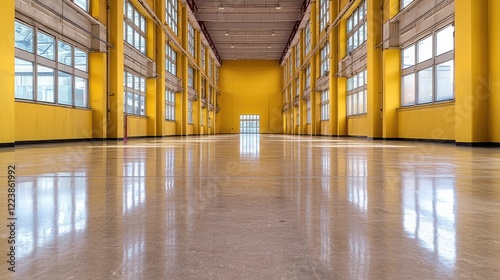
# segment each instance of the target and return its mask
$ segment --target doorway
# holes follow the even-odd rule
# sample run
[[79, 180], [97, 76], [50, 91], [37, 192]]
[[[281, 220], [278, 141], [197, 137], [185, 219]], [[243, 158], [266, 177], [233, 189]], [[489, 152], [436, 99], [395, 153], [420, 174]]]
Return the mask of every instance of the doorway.
[[243, 134], [259, 134], [260, 132], [260, 115], [240, 115], [240, 133]]

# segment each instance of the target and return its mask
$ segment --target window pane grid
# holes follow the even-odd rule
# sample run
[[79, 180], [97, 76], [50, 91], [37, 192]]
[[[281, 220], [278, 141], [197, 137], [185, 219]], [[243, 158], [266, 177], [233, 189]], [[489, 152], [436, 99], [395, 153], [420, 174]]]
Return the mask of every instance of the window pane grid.
[[167, 89], [166, 88], [165, 103], [165, 119], [167, 120], [174, 121], [175, 119], [175, 92], [171, 90]]
[[366, 0], [363, 0], [358, 7], [351, 15], [347, 20], [347, 52], [350, 53], [356, 49], [364, 43], [367, 39], [367, 28], [366, 17], [367, 13], [366, 4]]
[[176, 75], [176, 52], [170, 45], [166, 44], [166, 70], [170, 73], [174, 75]]
[[124, 25], [124, 40], [145, 55], [146, 49], [146, 19], [130, 2], [126, 1], [125, 4], [126, 9], [124, 9], [125, 16]]
[[[15, 98], [57, 104], [67, 106], [88, 107], [88, 56], [87, 52], [74, 47], [73, 44], [59, 40], [57, 35], [49, 34], [16, 20], [15, 23], [15, 47], [22, 51], [34, 53], [36, 44], [36, 55], [28, 60], [26, 60], [15, 57]], [[79, 99], [74, 96], [81, 93]], [[36, 36], [36, 42], [33, 40]]]
[[305, 54], [308, 54], [311, 48], [311, 23], [309, 20], [308, 23], [306, 25], [304, 33], [305, 35]]
[[169, 27], [173, 30], [176, 35], [178, 31], [177, 22], [178, 17], [177, 16], [178, 8], [177, 4], [177, 0], [166, 0], [166, 22]]
[[324, 30], [327, 26], [329, 22], [329, 4], [330, 0], [321, 0], [320, 3], [320, 21], [319, 19], [320, 25], [320, 31]]
[[367, 83], [367, 69], [358, 73], [351, 77], [347, 81], [347, 105], [346, 103], [347, 110], [347, 114], [348, 116], [352, 115], [367, 114], [367, 91], [366, 87]]
[[329, 70], [329, 43], [327, 42], [323, 47], [321, 50], [321, 76], [325, 75]]
[[402, 66], [403, 72], [402, 76], [401, 101], [401, 106], [411, 106], [436, 102], [454, 100], [454, 61], [453, 57], [454, 45], [454, 27], [453, 24], [445, 27], [421, 39], [402, 50]]
[[329, 120], [329, 92], [330, 91], [326, 90], [322, 92], [321, 93], [321, 121], [324, 121]]
[[195, 30], [190, 22], [189, 24], [188, 22], [188, 50], [192, 57], [194, 58], [195, 56]]
[[145, 77], [126, 71], [124, 73], [124, 109], [125, 113], [135, 115], [144, 116], [146, 115], [145, 106], [145, 102], [146, 92], [145, 85], [146, 81]]

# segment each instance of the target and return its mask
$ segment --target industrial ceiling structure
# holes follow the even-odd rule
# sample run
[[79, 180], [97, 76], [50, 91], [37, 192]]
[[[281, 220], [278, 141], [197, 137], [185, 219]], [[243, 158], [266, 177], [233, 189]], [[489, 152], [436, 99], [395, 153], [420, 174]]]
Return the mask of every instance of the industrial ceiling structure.
[[307, 4], [311, 1], [297, 0], [195, 0], [189, 1], [192, 6], [192, 10], [196, 19], [209, 35], [222, 60], [280, 60], [287, 45], [292, 38], [302, 18]]

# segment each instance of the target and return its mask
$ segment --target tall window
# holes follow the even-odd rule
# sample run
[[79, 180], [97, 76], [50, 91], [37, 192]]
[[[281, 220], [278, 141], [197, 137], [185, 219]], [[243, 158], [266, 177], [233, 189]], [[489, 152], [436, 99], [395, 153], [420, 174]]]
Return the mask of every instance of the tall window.
[[320, 72], [321, 76], [325, 75], [329, 70], [329, 42], [327, 42], [321, 49], [320, 53], [321, 57], [321, 67]]
[[88, 107], [88, 54], [74, 45], [68, 42], [60, 40], [56, 35], [49, 34], [16, 20], [15, 23], [15, 45], [16, 49], [15, 68], [15, 98], [64, 105], [80, 107]]
[[133, 6], [133, 4], [126, 0], [125, 10], [124, 31], [124, 35], [125, 41], [141, 52], [145, 54], [146, 50], [146, 20], [144, 16]]
[[218, 87], [219, 83], [219, 77], [220, 79], [219, 75], [220, 75], [219, 71], [219, 67], [217, 65], [215, 66], [216, 72], [216, 81], [215, 83]]
[[188, 124], [193, 124], [193, 102], [192, 100], [188, 100], [188, 109], [187, 107], [188, 113]]
[[353, 51], [363, 44], [367, 39], [367, 22], [366, 18], [367, 12], [367, 2], [368, 1], [364, 0], [350, 16], [347, 21], [347, 52], [349, 53]]
[[144, 116], [146, 115], [145, 108], [146, 96], [145, 81], [145, 77], [125, 71], [124, 74], [124, 107], [125, 105], [124, 111], [129, 114]]
[[312, 118], [312, 104], [311, 99], [308, 99], [306, 105], [306, 122], [307, 124], [311, 124]]
[[300, 66], [300, 44], [296, 44], [295, 49], [295, 69], [298, 70]]
[[305, 89], [306, 89], [310, 88], [311, 82], [311, 68], [310, 64], [306, 67], [305, 72]]
[[188, 87], [193, 88], [194, 88], [194, 69], [190, 66], [188, 66]]
[[305, 35], [305, 51], [304, 53], [305, 55], [308, 54], [311, 48], [311, 21], [309, 20], [306, 25], [304, 33]]
[[175, 92], [171, 90], [167, 89], [166, 88], [165, 103], [165, 119], [167, 120], [174, 121], [175, 119]]
[[195, 30], [190, 22], [188, 24], [188, 50], [190, 54], [191, 54], [193, 58], [196, 56], [195, 51]]
[[367, 113], [367, 90], [366, 86], [367, 82], [367, 71], [365, 70], [358, 73], [351, 77], [347, 81], [347, 115], [356, 115], [363, 114]]
[[169, 27], [173, 30], [176, 35], [178, 31], [177, 24], [177, 18], [178, 20], [177, 13], [178, 11], [177, 0], [166, 0], [166, 22]]
[[201, 97], [204, 99], [206, 99], [206, 91], [205, 87], [206, 83], [206, 79], [204, 78], [202, 78], [200, 88], [201, 93]]
[[206, 49], [205, 45], [201, 44], [201, 65], [203, 70], [207, 69], [206, 68]]
[[170, 45], [166, 44], [166, 70], [170, 73], [174, 75], [176, 75], [176, 52]]
[[89, 1], [91, 0], [72, 0], [72, 2], [73, 2], [78, 6], [84, 10], [88, 12], [89, 10]]
[[320, 31], [323, 31], [327, 26], [329, 22], [329, 4], [330, 0], [320, 0], [320, 13], [319, 17]]
[[454, 25], [449, 25], [419, 40], [413, 44], [403, 49], [402, 54], [402, 87], [401, 106], [407, 106], [452, 100], [454, 99]]
[[213, 80], [213, 73], [214, 65], [214, 61], [210, 56], [209, 59], [208, 76], [210, 80]]
[[321, 92], [321, 121], [324, 121], [329, 120], [329, 92], [328, 90], [324, 90], [326, 91]]

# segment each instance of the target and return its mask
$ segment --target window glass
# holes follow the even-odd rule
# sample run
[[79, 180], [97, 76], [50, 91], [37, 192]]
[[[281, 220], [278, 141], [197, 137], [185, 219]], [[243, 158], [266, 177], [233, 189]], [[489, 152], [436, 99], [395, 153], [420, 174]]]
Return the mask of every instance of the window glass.
[[417, 54], [418, 63], [425, 61], [433, 57], [433, 43], [432, 36], [430, 36], [422, 40], [417, 43], [417, 48], [418, 56]]
[[37, 100], [47, 102], [54, 102], [54, 70], [50, 68], [39, 65], [37, 67]]
[[404, 49], [402, 53], [403, 61], [402, 65], [403, 69], [410, 67], [414, 65], [415, 65], [415, 45], [411, 45], [411, 46]]
[[440, 55], [444, 53], [448, 52], [454, 49], [454, 26], [450, 25], [436, 34], [436, 55]]
[[89, 9], [88, 2], [87, 0], [73, 0], [73, 1], [75, 4], [83, 9], [88, 12]]
[[71, 74], [65, 72], [59, 71], [58, 74], [58, 102], [59, 104], [72, 105], [73, 101], [72, 99], [73, 95], [72, 91], [73, 87], [72, 82], [72, 75], [69, 75]]
[[33, 53], [33, 48], [34, 40], [33, 42], [34, 34], [34, 30], [33, 28], [21, 23], [17, 21], [15, 21], [15, 47], [19, 49], [20, 49]]
[[73, 62], [72, 55], [73, 57], [72, 50], [72, 46], [62, 41], [58, 41], [58, 62], [69, 66], [72, 66]]
[[440, 101], [445, 100], [454, 99], [454, 62], [455, 61], [451, 60], [444, 63], [436, 65], [436, 100]]
[[403, 77], [402, 86], [402, 104], [403, 106], [414, 105], [415, 103], [415, 74], [411, 74]]
[[433, 98], [432, 94], [433, 92], [433, 80], [432, 67], [429, 67], [429, 68], [422, 70], [417, 73], [418, 81], [418, 102], [419, 104], [432, 102]]
[[88, 59], [87, 57], [87, 53], [75, 48], [75, 68], [80, 70], [83, 71], [87, 72], [87, 63]]
[[88, 105], [88, 80], [84, 78], [76, 77], [75, 78], [75, 106], [83, 107], [87, 107]]
[[33, 100], [33, 63], [31, 62], [16, 58], [15, 59], [15, 98], [28, 99]]
[[54, 60], [54, 49], [55, 41], [54, 37], [48, 35], [41, 32], [37, 32], [37, 54], [42, 57], [44, 57], [51, 60]]

